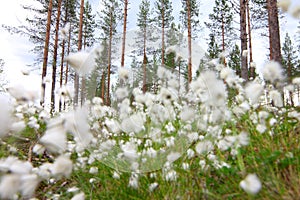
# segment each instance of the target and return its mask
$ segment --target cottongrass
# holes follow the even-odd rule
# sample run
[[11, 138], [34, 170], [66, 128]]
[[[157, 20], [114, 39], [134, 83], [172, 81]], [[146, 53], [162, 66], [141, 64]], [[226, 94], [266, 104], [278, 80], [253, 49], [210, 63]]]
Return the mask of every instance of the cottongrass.
[[[278, 63], [271, 62], [265, 65], [269, 71], [263, 71], [264, 79], [268, 82], [263, 85], [261, 80], [254, 80], [245, 86], [239, 77], [230, 69], [220, 65], [220, 72], [206, 70], [190, 84], [189, 90], [179, 95], [177, 91], [176, 80], [170, 71], [160, 66], [158, 76], [162, 79], [156, 93], [144, 93], [138, 88], [134, 89], [131, 96], [127, 89], [127, 71], [120, 68], [119, 72], [124, 82], [122, 88], [117, 89], [117, 96], [116, 107], [105, 106], [100, 98], [95, 98], [80, 108], [49, 118], [48, 114], [39, 107], [29, 106], [29, 101], [20, 103], [16, 101], [17, 112], [10, 109], [4, 110], [8, 117], [14, 114], [15, 118], [4, 119], [0, 118], [1, 122], [7, 123], [0, 126], [1, 134], [6, 135], [12, 130], [17, 132], [27, 127], [37, 131], [41, 131], [41, 135], [31, 150], [35, 154], [41, 157], [46, 155], [50, 158], [45, 161], [41, 161], [34, 166], [29, 162], [22, 161], [14, 157], [9, 157], [0, 161], [0, 169], [3, 174], [0, 183], [0, 194], [2, 198], [14, 198], [20, 196], [31, 197], [41, 181], [48, 181], [51, 185], [64, 178], [68, 178], [78, 171], [83, 170], [93, 176], [88, 179], [93, 186], [98, 180], [94, 176], [103, 172], [95, 164], [99, 161], [115, 171], [109, 175], [116, 181], [122, 180], [122, 174], [131, 173], [126, 185], [133, 189], [138, 189], [142, 186], [143, 175], [154, 171], [161, 174], [161, 178], [169, 184], [179, 181], [183, 172], [188, 173], [193, 170], [193, 162], [197, 159], [197, 166], [204, 172], [215, 170], [231, 169], [232, 165], [218, 155], [224, 152], [229, 160], [241, 159], [240, 150], [246, 147], [250, 143], [251, 133], [244, 127], [240, 128], [239, 119], [247, 115], [255, 131], [261, 134], [271, 131], [269, 127], [281, 122], [275, 115], [282, 109], [283, 104], [277, 83], [284, 80], [281, 67]], [[238, 184], [247, 193], [255, 195], [261, 190], [262, 184], [256, 175], [250, 174]], [[149, 175], [151, 181], [148, 185], [148, 190], [153, 194], [160, 186], [157, 175]], [[261, 99], [267, 89], [275, 107], [261, 107]], [[234, 89], [238, 94], [233, 97], [231, 104], [228, 103], [229, 89]], [[300, 119], [300, 114], [296, 111], [288, 113], [291, 118]], [[85, 193], [78, 193], [72, 199], [84, 199]], [[242, 164], [239, 165], [241, 172], [246, 172]], [[50, 198], [56, 198], [54, 193]], [[269, 83], [274, 86], [268, 88]], [[298, 79], [293, 79], [296, 84]]]

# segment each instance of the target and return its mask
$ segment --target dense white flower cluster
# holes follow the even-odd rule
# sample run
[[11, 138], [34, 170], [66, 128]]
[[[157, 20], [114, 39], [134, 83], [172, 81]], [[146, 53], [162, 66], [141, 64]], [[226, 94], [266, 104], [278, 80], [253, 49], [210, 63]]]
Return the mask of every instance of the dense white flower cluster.
[[[64, 177], [69, 177], [74, 169], [84, 168], [89, 174], [98, 174], [98, 168], [92, 164], [98, 160], [115, 170], [112, 177], [119, 180], [122, 172], [132, 173], [127, 186], [135, 189], [139, 188], [139, 179], [142, 173], [162, 170], [163, 179], [167, 181], [177, 181], [179, 174], [176, 170], [176, 162], [182, 157], [188, 160], [179, 164], [182, 170], [189, 171], [191, 166], [189, 160], [200, 157], [199, 166], [204, 171], [211, 167], [217, 169], [232, 167], [217, 156], [216, 151], [230, 151], [230, 155], [235, 158], [239, 148], [248, 145], [250, 135], [242, 128], [235, 128], [238, 118], [248, 114], [257, 132], [263, 134], [272, 126], [280, 121], [276, 114], [281, 110], [284, 104], [281, 93], [284, 78], [281, 66], [275, 62], [267, 63], [262, 72], [265, 81], [256, 79], [244, 84], [243, 80], [231, 69], [213, 60], [209, 65], [215, 67], [218, 71], [204, 70], [191, 82], [187, 90], [183, 89], [178, 77], [168, 70], [162, 67], [158, 68], [157, 76], [158, 78], [156, 91], [143, 93], [140, 88], [130, 89], [128, 69], [119, 68], [119, 77], [123, 81], [121, 87], [116, 89], [116, 98], [115, 107], [104, 106], [102, 99], [96, 97], [81, 107], [71, 111], [57, 114], [50, 119], [49, 113], [33, 103], [37, 97], [33, 95], [27, 96], [12, 88], [9, 91], [14, 99], [10, 101], [1, 96], [0, 119], [0, 137], [19, 132], [29, 126], [34, 131], [46, 129], [32, 148], [32, 152], [40, 156], [47, 155], [52, 159], [33, 167], [32, 163], [20, 160], [15, 157], [4, 158], [0, 160], [0, 170], [3, 175], [0, 182], [0, 198], [31, 197], [40, 182], [45, 180], [51, 183]], [[67, 58], [70, 64], [79, 72], [83, 74], [90, 73], [95, 58], [90, 53], [80, 52]], [[249, 175], [239, 184], [245, 191], [255, 195], [261, 189], [261, 183], [255, 175]], [[64, 85], [58, 92], [62, 97], [63, 101], [67, 101], [73, 94]], [[296, 111], [289, 113], [289, 117], [300, 120], [300, 114]], [[158, 186], [158, 182], [152, 182], [149, 186], [149, 191], [153, 192]], [[77, 190], [73, 199], [84, 199], [84, 194]], [[292, 83], [299, 86], [300, 82], [296, 77]], [[269, 98], [263, 103], [263, 97], [267, 93]], [[263, 108], [258, 108], [264, 103], [269, 105]], [[229, 95], [230, 90], [234, 91], [236, 95]], [[91, 178], [90, 184], [98, 180]], [[11, 147], [12, 152], [18, 150]], [[157, 177], [152, 173], [153, 178]]]

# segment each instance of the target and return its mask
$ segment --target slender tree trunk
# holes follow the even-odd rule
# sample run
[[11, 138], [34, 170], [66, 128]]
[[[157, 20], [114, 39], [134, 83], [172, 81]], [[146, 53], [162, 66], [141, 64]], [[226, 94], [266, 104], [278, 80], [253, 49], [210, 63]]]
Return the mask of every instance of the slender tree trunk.
[[108, 61], [107, 78], [107, 88], [106, 105], [108, 105], [109, 107], [110, 103], [110, 80], [111, 68], [112, 52], [112, 43], [113, 31], [112, 22], [113, 24], [112, 13], [113, 12], [111, 9], [110, 14], [110, 27], [109, 36], [108, 57]]
[[164, 66], [165, 62], [165, 43], [164, 39], [165, 35], [165, 13], [164, 2], [163, 0], [161, 1], [162, 13], [162, 66]]
[[102, 99], [104, 104], [105, 104], [105, 74], [103, 71], [101, 79], [101, 95], [100, 95]]
[[[81, 94], [80, 92], [81, 96], [81, 105], [83, 105], [85, 101], [86, 97], [86, 77], [84, 76], [82, 76], [81, 83]], [[87, 32], [86, 28], [87, 28], [85, 25], [84, 30], [84, 34], [85, 32], [84, 38], [84, 42], [83, 46], [85, 50], [87, 43], [86, 45], [86, 41], [87, 37], [86, 39]]]
[[44, 106], [45, 98], [45, 90], [46, 86], [44, 80], [46, 76], [47, 72], [48, 57], [49, 47], [50, 36], [51, 24], [51, 17], [52, 13], [53, 1], [51, 0], [49, 2], [48, 8], [47, 19], [46, 34], [44, 50], [43, 59], [42, 75], [41, 98], [40, 103], [43, 107]]
[[[252, 36], [251, 25], [250, 12], [249, 1], [251, 0], [247, 0], [247, 5], [246, 3], [247, 9], [247, 17], [248, 29], [249, 45], [249, 49], [250, 53], [249, 54], [250, 64], [253, 63], [253, 54], [252, 50], [253, 52], [252, 45]], [[253, 80], [255, 77], [255, 68], [250, 66], [250, 75], [252, 78]]]
[[124, 5], [124, 15], [123, 30], [122, 46], [121, 66], [122, 67], [124, 67], [125, 63], [125, 51], [126, 39], [127, 23], [127, 18], [128, 4], [128, 0], [125, 0]]
[[58, 9], [57, 13], [56, 24], [55, 36], [54, 51], [52, 67], [52, 80], [51, 97], [51, 108], [50, 113], [53, 114], [55, 110], [55, 93], [56, 79], [57, 61], [58, 44], [59, 28], [60, 24], [61, 8], [62, 0], [58, 0], [58, 5], [57, 9]]
[[[82, 48], [82, 38], [83, 22], [84, 6], [84, 0], [81, 0], [80, 7], [79, 29], [78, 40], [78, 50], [79, 52]], [[74, 87], [75, 87], [74, 104], [74, 106], [76, 106], [78, 105], [79, 93], [79, 74], [77, 73], [75, 73]]]
[[143, 44], [143, 89], [142, 87], [143, 93], [146, 93], [147, 89], [147, 85], [146, 84], [147, 79], [146, 75], [147, 77], [146, 70], [147, 63], [146, 48], [146, 43], [147, 35], [147, 31], [146, 24], [144, 28]]
[[270, 50], [270, 59], [279, 62], [281, 65], [282, 61], [281, 51], [280, 36], [279, 24], [278, 15], [277, 0], [267, 0], [268, 15], [269, 29]]
[[[67, 85], [68, 81], [69, 68], [69, 64], [70, 63], [66, 62], [65, 75], [65, 83], [63, 84]], [[72, 35], [70, 30], [69, 32], [68, 39], [67, 54], [68, 55], [70, 54], [71, 44], [71, 37]], [[66, 104], [64, 101], [64, 111], [66, 108]], [[70, 29], [71, 31], [72, 24], [70, 24]]]
[[[63, 81], [63, 76], [64, 64], [65, 50], [65, 46], [66, 42], [64, 38], [62, 45], [61, 58], [60, 73], [60, 88], [62, 87]], [[65, 6], [65, 16], [64, 23], [66, 24], [68, 20], [68, 6]], [[62, 108], [62, 103], [60, 99], [59, 104], [59, 112], [61, 112]], [[68, 5], [68, 0], [66, 1], [66, 5]]]
[[247, 57], [242, 55], [244, 50], [247, 50], [248, 45], [247, 44], [247, 32], [246, 15], [246, 0], [240, 0], [240, 30], [241, 48], [241, 61], [242, 59], [241, 66], [241, 72], [242, 78], [248, 81], [248, 66]]
[[191, 18], [191, 13], [190, 0], [187, 0], [187, 17], [188, 23], [187, 21], [188, 25], [188, 82], [190, 83], [192, 80], [192, 43], [191, 39], [192, 35]]
[[224, 53], [225, 49], [225, 28], [224, 19], [224, 15], [222, 12], [222, 50]]

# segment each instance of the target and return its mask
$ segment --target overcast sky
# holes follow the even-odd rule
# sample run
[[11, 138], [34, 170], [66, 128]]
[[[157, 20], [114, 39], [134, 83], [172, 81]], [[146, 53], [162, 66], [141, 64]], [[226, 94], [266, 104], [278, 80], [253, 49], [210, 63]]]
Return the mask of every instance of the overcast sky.
[[[16, 77], [15, 69], [19, 68], [23, 68], [27, 66], [32, 64], [34, 59], [34, 55], [29, 51], [32, 49], [32, 45], [27, 38], [15, 35], [11, 35], [0, 28], [0, 58], [4, 59], [6, 66], [8, 78], [12, 77]], [[27, 13], [22, 9], [21, 4], [29, 5], [34, 3], [36, 1], [30, 0], [8, 0], [0, 6], [0, 24], [3, 24], [17, 26], [23, 23], [24, 19], [31, 13]], [[140, 0], [131, 1], [130, 8], [128, 15], [129, 17], [129, 29], [135, 28], [136, 20], [136, 15], [138, 11]], [[290, 17], [284, 19], [281, 27], [284, 32], [288, 30], [293, 38], [299, 21]], [[253, 45], [257, 49], [254, 52], [254, 59], [258, 60], [262, 60], [267, 53], [266, 46], [268, 44], [266, 40], [263, 42], [259, 42], [259, 45]], [[206, 20], [208, 18], [208, 14], [211, 12], [213, 4], [212, 5], [213, 0], [202, 0], [201, 3], [202, 20]], [[174, 0], [173, 3], [174, 13], [178, 13], [181, 8], [181, 0]], [[90, 0], [91, 4], [95, 7], [99, 8], [99, 0]], [[206, 49], [206, 42], [204, 38], [200, 38], [199, 40], [203, 45], [204, 49]], [[293, 0], [294, 5], [296, 4], [300, 4], [299, 0]], [[256, 38], [257, 40], [260, 38]]]

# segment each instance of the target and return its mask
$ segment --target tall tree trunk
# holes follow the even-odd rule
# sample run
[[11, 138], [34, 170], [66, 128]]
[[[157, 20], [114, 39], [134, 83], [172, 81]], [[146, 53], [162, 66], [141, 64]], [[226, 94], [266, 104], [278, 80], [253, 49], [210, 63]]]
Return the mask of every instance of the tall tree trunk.
[[146, 70], [147, 62], [146, 49], [146, 45], [147, 33], [147, 29], [148, 28], [144, 27], [143, 45], [143, 86], [142, 91], [143, 89], [143, 93], [146, 93], [147, 89], [147, 85], [146, 84], [147, 79], [146, 75], [147, 77]]
[[41, 97], [40, 103], [43, 107], [44, 106], [45, 98], [45, 90], [46, 86], [44, 80], [46, 76], [47, 72], [48, 57], [49, 47], [50, 36], [51, 24], [51, 17], [52, 13], [53, 1], [51, 0], [49, 2], [48, 8], [47, 19], [46, 34], [44, 50], [43, 59], [42, 76], [42, 80]]
[[105, 103], [105, 72], [103, 72], [101, 78], [101, 83], [100, 88], [101, 86], [101, 92], [100, 97], [102, 98], [104, 105]]
[[113, 31], [112, 22], [113, 24], [112, 13], [113, 12], [111, 9], [110, 14], [110, 27], [109, 36], [108, 57], [108, 61], [107, 78], [107, 88], [106, 105], [108, 105], [109, 107], [110, 103], [110, 79], [111, 71], [112, 49], [112, 43]]
[[249, 60], [250, 64], [250, 78], [251, 76], [253, 80], [255, 77], [255, 69], [252, 65], [251, 67], [251, 63], [253, 63], [253, 55], [252, 42], [252, 38], [251, 23], [250, 14], [250, 10], [249, 1], [251, 0], [247, 0], [247, 5], [246, 3], [247, 9], [247, 17], [248, 29], [249, 45], [249, 52], [250, 50], [249, 56], [250, 62]]
[[162, 18], [162, 66], [164, 66], [165, 60], [165, 44], [164, 40], [165, 34], [165, 11], [164, 4], [164, 0], [161, 1], [162, 12], [162, 16], [161, 14]]
[[52, 67], [52, 80], [51, 97], [51, 108], [50, 113], [52, 113], [53, 114], [55, 110], [55, 94], [56, 78], [57, 60], [58, 44], [59, 28], [60, 24], [61, 8], [62, 0], [58, 0], [57, 14], [56, 23], [55, 37], [54, 50], [53, 60]]
[[125, 0], [124, 5], [124, 14], [123, 29], [122, 47], [121, 65], [121, 67], [124, 67], [125, 63], [125, 51], [126, 39], [127, 23], [127, 18], [128, 4], [128, 0]]
[[246, 14], [246, 0], [240, 0], [240, 30], [241, 48], [241, 75], [243, 79], [248, 80], [248, 67], [247, 56], [243, 56], [243, 52], [245, 49], [246, 51], [248, 46], [247, 43], [247, 31]]
[[[83, 23], [84, 6], [84, 0], [81, 0], [80, 7], [80, 11], [79, 26], [78, 43], [78, 50], [79, 52], [82, 48], [82, 39]], [[79, 74], [77, 73], [75, 73], [74, 87], [75, 87], [74, 104], [74, 106], [76, 106], [78, 105], [79, 93]]]
[[[64, 38], [63, 40], [62, 46], [61, 57], [60, 73], [60, 88], [62, 87], [63, 81], [63, 75], [64, 65], [65, 49], [66, 42]], [[65, 14], [64, 23], [66, 24], [68, 20], [68, 6], [65, 6]], [[62, 103], [60, 99], [59, 104], [59, 112], [61, 112], [62, 108]], [[68, 5], [68, 0], [66, 1], [66, 5]]]
[[[81, 107], [84, 103], [86, 98], [86, 77], [84, 76], [82, 76], [81, 83], [81, 93], [80, 91], [81, 97]], [[85, 25], [84, 30], [84, 34], [85, 32], [83, 46], [85, 50], [86, 48], [86, 38], [87, 32], [86, 28], [87, 28]]]
[[188, 82], [190, 83], [192, 80], [192, 44], [191, 39], [192, 35], [191, 18], [191, 9], [190, 0], [187, 0], [187, 12], [188, 28]]
[[270, 59], [279, 62], [281, 65], [282, 61], [281, 50], [280, 37], [280, 33], [278, 15], [277, 0], [267, 0], [268, 18], [269, 26], [269, 30], [270, 50]]
[[[63, 84], [67, 85], [68, 81], [69, 68], [69, 64], [70, 63], [66, 62], [65, 75], [65, 83]], [[69, 32], [68, 39], [67, 54], [68, 55], [70, 54], [71, 44], [71, 37], [72, 35], [70, 30]], [[64, 111], [66, 107], [66, 104], [64, 101]], [[71, 31], [72, 24], [70, 24], [70, 29]]]

